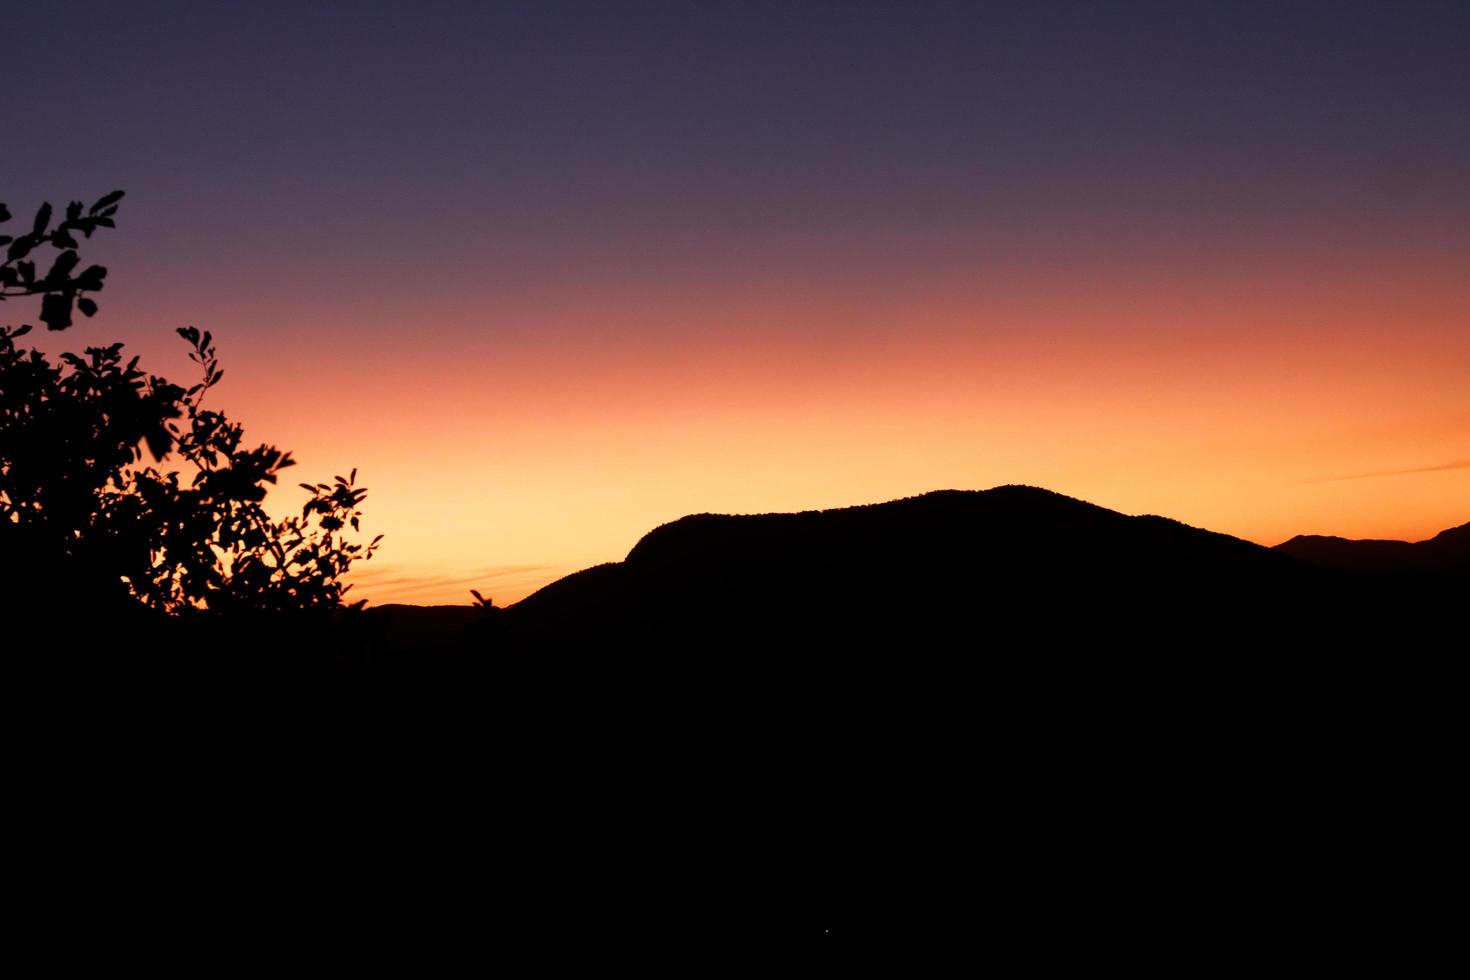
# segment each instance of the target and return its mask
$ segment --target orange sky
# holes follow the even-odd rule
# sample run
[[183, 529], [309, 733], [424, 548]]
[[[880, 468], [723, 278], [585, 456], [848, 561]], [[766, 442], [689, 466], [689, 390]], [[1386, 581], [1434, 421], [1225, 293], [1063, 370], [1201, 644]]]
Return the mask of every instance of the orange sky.
[[1128, 513], [1156, 513], [1270, 545], [1300, 533], [1420, 539], [1470, 519], [1470, 256], [1464, 234], [1437, 227], [1364, 246], [1365, 234], [1283, 241], [1260, 219], [1240, 241], [1171, 250], [1156, 228], [1136, 239], [1091, 232], [1117, 245], [1110, 253], [1039, 233], [1003, 252], [955, 239], [918, 257], [858, 242], [851, 250], [779, 242], [787, 261], [722, 271], [720, 243], [705, 243], [699, 261], [669, 277], [589, 277], [509, 288], [491, 274], [436, 291], [373, 295], [281, 287], [263, 293], [167, 288], [140, 258], [116, 251], [105, 322], [151, 369], [177, 381], [191, 377], [183, 347], [162, 324], [195, 323], [215, 331], [226, 373], [212, 401], [246, 426], [247, 437], [290, 449], [298, 461], [276, 503], [291, 506], [294, 483], [359, 469], [368, 533], [386, 535], [379, 555], [353, 575], [357, 595], [375, 602], [462, 603], [475, 587], [504, 605], [575, 569], [622, 558], [644, 532], [691, 512], [743, 513], [846, 506], [943, 489], [1035, 484]]
[[569, 570], [621, 558], [651, 527], [695, 511], [754, 512], [853, 505], [943, 489], [1032, 483], [1130, 513], [1154, 512], [1270, 545], [1302, 532], [1419, 539], [1470, 519], [1470, 7], [1463, 3], [1045, 3], [433, 4], [323, 4], [175, 5], [135, 0], [64, 18], [42, 3], [7, 10], [11, 102], [27, 108], [5, 148], [0, 195], [22, 222], [36, 205], [127, 190], [117, 227], [82, 244], [85, 258], [111, 269], [98, 318], [36, 342], [50, 351], [123, 340], [149, 370], [187, 384], [192, 371], [172, 330], [190, 323], [215, 334], [226, 377], [211, 399], [257, 439], [291, 450], [300, 464], [272, 506], [290, 507], [295, 485], [356, 469], [368, 489], [364, 530], [385, 535], [381, 552], [354, 577], [372, 601], [464, 602], [474, 586], [506, 604]]
[[513, 305], [460, 294], [413, 327], [414, 309], [323, 309], [304, 303], [278, 333], [285, 346], [237, 349], [229, 309], [211, 310], [228, 376], [217, 396], [253, 437], [291, 447], [301, 464], [293, 476], [315, 479], [356, 466], [369, 489], [367, 526], [386, 535], [381, 553], [355, 577], [358, 595], [376, 601], [463, 602], [473, 586], [505, 604], [574, 569], [621, 558], [646, 530], [688, 513], [793, 510], [873, 502], [935, 489], [1033, 483], [1129, 513], [1157, 513], [1271, 545], [1300, 532], [1419, 539], [1470, 519], [1470, 287], [1451, 270], [1458, 255], [1381, 252], [1238, 254], [1218, 263], [1128, 258], [996, 272], [982, 267], [886, 280], [867, 297], [833, 287], [748, 289], [714, 282], [702, 295], [612, 287]]

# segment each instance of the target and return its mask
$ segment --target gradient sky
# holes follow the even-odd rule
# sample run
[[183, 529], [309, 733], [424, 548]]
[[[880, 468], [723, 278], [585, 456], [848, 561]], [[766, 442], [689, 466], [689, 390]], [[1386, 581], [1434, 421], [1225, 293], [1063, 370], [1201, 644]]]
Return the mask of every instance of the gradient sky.
[[1130, 513], [1155, 512], [1271, 545], [1299, 532], [1421, 539], [1470, 516], [1470, 3], [1388, 2], [552, 3], [49, 3], [7, 7], [0, 44], [8, 100], [0, 163], [0, 197], [22, 218], [37, 204], [127, 190], [119, 227], [83, 252], [112, 269], [100, 316], [42, 344], [52, 350], [123, 339], [151, 370], [182, 381], [191, 367], [171, 329], [189, 323], [215, 332], [226, 374], [216, 401], [251, 437], [292, 449], [301, 481], [359, 468], [368, 527], [387, 536], [354, 593], [379, 601], [463, 601], [472, 585], [505, 603], [572, 569], [621, 558], [644, 531], [692, 511], [750, 512], [853, 505], [936, 489], [1034, 483]]

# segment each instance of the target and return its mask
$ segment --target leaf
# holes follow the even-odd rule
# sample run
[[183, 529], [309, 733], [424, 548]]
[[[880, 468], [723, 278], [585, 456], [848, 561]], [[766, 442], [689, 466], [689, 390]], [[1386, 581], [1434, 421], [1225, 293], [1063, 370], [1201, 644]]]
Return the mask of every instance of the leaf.
[[52, 214], [52, 207], [48, 201], [42, 205], [38, 210], [33, 228], [33, 236], [42, 236], [50, 222]]
[[80, 259], [78, 253], [73, 250], [67, 250], [58, 255], [46, 277], [46, 281], [60, 284], [68, 278], [71, 272], [79, 263]]
[[168, 432], [163, 429], [157, 429], [146, 434], [145, 439], [149, 450], [157, 461], [162, 461], [168, 454], [172, 440]]
[[[96, 302], [88, 298], [82, 297], [77, 300], [77, 307], [85, 316], [90, 317], [95, 315], [98, 308]], [[136, 363], [136, 357], [133, 362]]]
[[46, 295], [43, 299], [40, 318], [47, 326], [49, 330], [56, 331], [62, 330], [72, 326], [72, 296], [68, 293], [54, 293]]
[[107, 274], [107, 269], [99, 265], [93, 265], [84, 270], [82, 274], [75, 279], [77, 288], [86, 291], [100, 291], [103, 287], [103, 281]]
[[106, 208], [118, 202], [124, 197], [125, 193], [123, 190], [115, 190], [102, 198], [94, 204], [89, 210], [89, 214], [96, 214]]
[[10, 219], [12, 215], [5, 204], [0, 203], [0, 222], [11, 220]]

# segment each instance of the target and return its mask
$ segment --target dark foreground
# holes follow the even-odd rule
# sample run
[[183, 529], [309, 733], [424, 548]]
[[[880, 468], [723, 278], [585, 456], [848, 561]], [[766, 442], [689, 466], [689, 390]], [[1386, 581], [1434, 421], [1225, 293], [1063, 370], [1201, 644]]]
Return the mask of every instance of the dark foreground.
[[250, 622], [153, 622], [133, 611], [28, 608], [9, 611], [12, 717], [20, 720], [20, 766], [39, 789], [24, 804], [55, 867], [49, 900], [126, 910], [140, 883], [167, 884], [169, 915], [206, 935], [238, 925], [241, 902], [274, 934], [349, 909], [349, 921], [417, 923], [453, 936], [566, 914], [581, 923], [632, 920], [650, 931], [784, 933], [853, 949], [904, 933], [1028, 953], [1029, 962], [1250, 963], [1354, 958], [1400, 964], [1431, 951], [1451, 920], [1440, 879], [1457, 867], [1465, 568], [1454, 555], [1432, 567], [1356, 572], [1156, 518], [1131, 518], [1032, 488], [1003, 488], [811, 514], [688, 518], [650, 533], [622, 563], [582, 571], [503, 611], [388, 609], [360, 616]]

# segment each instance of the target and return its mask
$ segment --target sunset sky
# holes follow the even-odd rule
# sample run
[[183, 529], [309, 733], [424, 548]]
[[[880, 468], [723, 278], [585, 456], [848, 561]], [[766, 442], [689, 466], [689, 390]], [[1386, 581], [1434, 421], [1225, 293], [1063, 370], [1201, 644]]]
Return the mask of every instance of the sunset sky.
[[833, 508], [948, 488], [1032, 483], [1129, 513], [1156, 513], [1272, 545], [1301, 532], [1420, 539], [1470, 517], [1470, 2], [985, 2], [485, 3], [54, 3], [7, 6], [0, 35], [8, 107], [0, 151], [0, 198], [24, 221], [37, 205], [127, 190], [118, 226], [82, 249], [112, 270], [98, 317], [40, 342], [51, 351], [124, 340], [150, 370], [184, 381], [191, 366], [172, 328], [190, 323], [215, 333], [226, 375], [213, 404], [298, 459], [291, 483], [360, 470], [367, 528], [386, 537], [352, 594], [377, 601], [464, 602], [471, 586], [506, 604], [570, 570], [620, 558], [650, 528], [688, 513]]

